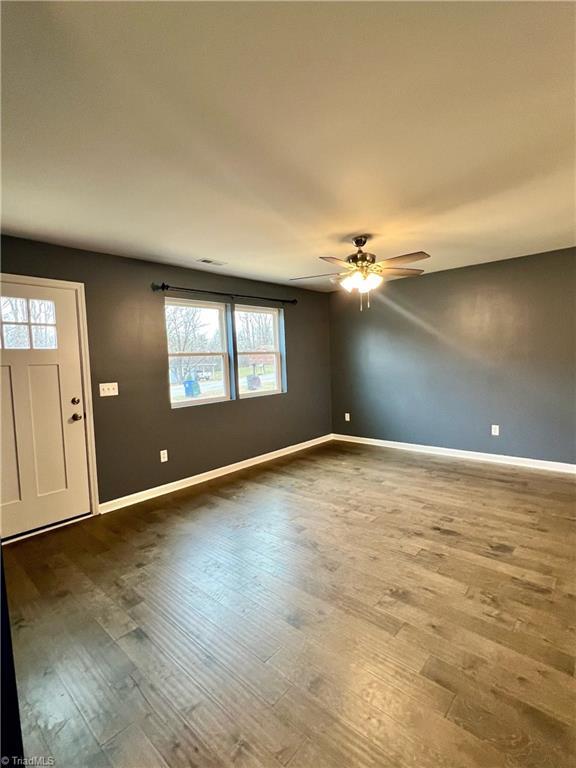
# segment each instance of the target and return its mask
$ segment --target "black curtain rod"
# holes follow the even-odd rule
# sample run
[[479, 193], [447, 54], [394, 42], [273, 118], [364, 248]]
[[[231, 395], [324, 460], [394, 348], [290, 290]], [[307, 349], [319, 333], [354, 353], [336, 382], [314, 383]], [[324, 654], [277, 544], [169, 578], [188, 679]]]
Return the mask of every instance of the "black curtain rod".
[[199, 294], [207, 294], [217, 296], [224, 296], [232, 299], [251, 299], [276, 303], [287, 304], [297, 304], [298, 299], [277, 298], [257, 296], [233, 293], [183, 287], [173, 286], [165, 283], [152, 285], [153, 290], [167, 292], [167, 291], [188, 292]]

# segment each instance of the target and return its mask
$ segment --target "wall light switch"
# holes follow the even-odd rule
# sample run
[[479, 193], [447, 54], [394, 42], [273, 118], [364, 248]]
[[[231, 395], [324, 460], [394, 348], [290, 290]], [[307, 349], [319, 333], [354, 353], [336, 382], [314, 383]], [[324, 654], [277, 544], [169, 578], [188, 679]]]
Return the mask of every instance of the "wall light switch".
[[346, 423], [351, 421], [351, 417], [350, 413], [346, 412], [344, 415]]
[[103, 383], [99, 384], [99, 393], [101, 397], [112, 396], [116, 396], [119, 394], [118, 385], [117, 381], [110, 383]]
[[168, 451], [165, 449], [160, 451], [160, 461], [163, 463], [168, 461]]
[[494, 425], [491, 425], [491, 435], [494, 436], [499, 436], [500, 434], [500, 426], [496, 424], [492, 424]]

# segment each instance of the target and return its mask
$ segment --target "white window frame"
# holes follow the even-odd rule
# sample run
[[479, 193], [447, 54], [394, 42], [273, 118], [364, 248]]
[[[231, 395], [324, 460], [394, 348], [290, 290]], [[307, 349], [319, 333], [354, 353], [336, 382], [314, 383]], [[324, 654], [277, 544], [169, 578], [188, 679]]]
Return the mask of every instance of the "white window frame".
[[[284, 392], [283, 385], [283, 355], [280, 336], [280, 317], [281, 309], [274, 307], [253, 306], [240, 304], [234, 305], [234, 312], [253, 312], [261, 314], [266, 313], [272, 314], [274, 318], [274, 350], [265, 352], [261, 350], [247, 351], [240, 351], [238, 348], [238, 338], [237, 333], [236, 324], [234, 321], [234, 326], [236, 350], [236, 374], [238, 397], [240, 399], [245, 399], [280, 394]], [[276, 359], [277, 387], [273, 390], [258, 391], [246, 393], [241, 393], [240, 389], [239, 356], [250, 355], [274, 355]]]
[[[164, 320], [166, 332], [168, 356], [168, 392], [172, 409], [230, 401], [231, 397], [230, 376], [230, 361], [227, 314], [227, 305], [223, 303], [198, 301], [191, 299], [180, 299], [166, 298], [164, 306]], [[166, 324], [166, 316], [165, 311], [167, 306], [179, 306], [217, 309], [219, 313], [220, 332], [223, 344], [223, 352], [184, 352], [174, 353], [169, 351], [168, 338], [168, 330]], [[224, 396], [189, 399], [174, 403], [171, 398], [170, 371], [170, 361], [171, 357], [212, 357], [221, 358], [222, 363], [225, 392]]]

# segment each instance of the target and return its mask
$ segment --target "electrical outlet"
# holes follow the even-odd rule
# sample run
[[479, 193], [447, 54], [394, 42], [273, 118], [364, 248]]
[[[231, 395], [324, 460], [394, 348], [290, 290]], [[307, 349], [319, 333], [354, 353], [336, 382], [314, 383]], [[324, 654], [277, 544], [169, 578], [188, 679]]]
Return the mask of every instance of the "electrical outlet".
[[350, 413], [346, 412], [344, 415], [345, 420], [346, 422], [350, 422], [351, 421], [351, 417]]
[[117, 396], [119, 392], [117, 382], [113, 382], [109, 383], [99, 383], [99, 393], [101, 397], [113, 396]]
[[500, 425], [494, 424], [492, 425], [491, 426], [491, 435], [494, 436], [499, 436], [500, 434]]
[[165, 449], [164, 449], [160, 451], [160, 459], [161, 463], [167, 462], [168, 460], [168, 451]]

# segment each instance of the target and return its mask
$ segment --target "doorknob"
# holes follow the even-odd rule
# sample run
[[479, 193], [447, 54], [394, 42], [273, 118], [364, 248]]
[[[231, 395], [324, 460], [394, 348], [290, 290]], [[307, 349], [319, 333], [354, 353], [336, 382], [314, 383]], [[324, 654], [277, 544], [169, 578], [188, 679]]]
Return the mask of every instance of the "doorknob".
[[83, 419], [82, 415], [78, 413], [73, 413], [71, 419], [72, 417], [72, 421], [78, 421]]

